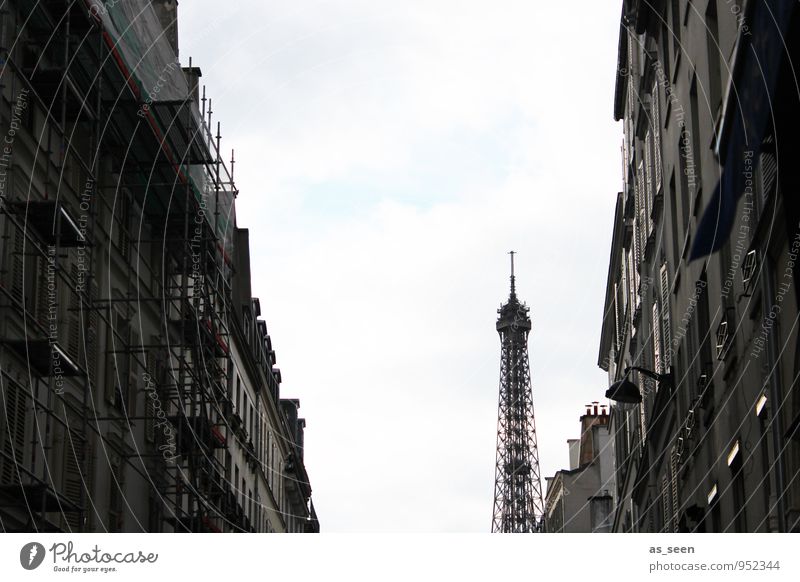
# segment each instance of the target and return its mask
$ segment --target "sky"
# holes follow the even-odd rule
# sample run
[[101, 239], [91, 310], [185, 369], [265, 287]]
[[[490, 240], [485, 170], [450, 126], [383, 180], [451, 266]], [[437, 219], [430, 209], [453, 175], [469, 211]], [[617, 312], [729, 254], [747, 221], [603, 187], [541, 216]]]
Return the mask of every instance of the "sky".
[[222, 122], [223, 150], [235, 148], [238, 226], [250, 229], [254, 295], [259, 297], [283, 376], [281, 396], [299, 398], [306, 422], [305, 459], [322, 532], [488, 532], [492, 521], [500, 347], [495, 327], [497, 309], [509, 296], [509, 250], [516, 250], [517, 294], [530, 306], [533, 325], [529, 348], [542, 480], [569, 465], [566, 440], [580, 435], [579, 419], [586, 403], [602, 399], [608, 381], [597, 361], [616, 192], [621, 188], [621, 126], [612, 119], [620, 0], [584, 0], [578, 3], [522, 0], [407, 0], [401, 3], [382, 0], [233, 0], [221, 11], [219, 1], [196, 0], [179, 3], [180, 62], [200, 67], [216, 119]]

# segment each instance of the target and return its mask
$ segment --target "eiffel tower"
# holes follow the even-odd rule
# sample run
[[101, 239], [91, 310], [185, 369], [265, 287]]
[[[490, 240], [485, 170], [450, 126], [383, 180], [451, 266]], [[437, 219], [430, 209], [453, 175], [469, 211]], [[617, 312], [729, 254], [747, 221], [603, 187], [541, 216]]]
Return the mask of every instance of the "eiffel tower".
[[496, 326], [501, 342], [501, 365], [499, 391], [498, 424], [494, 505], [492, 528], [492, 533], [527, 533], [542, 532], [544, 524], [543, 502], [527, 344], [528, 335], [532, 327], [528, 306], [518, 300], [515, 289], [514, 254], [512, 250], [511, 255], [511, 282], [509, 299], [498, 311], [499, 315]]

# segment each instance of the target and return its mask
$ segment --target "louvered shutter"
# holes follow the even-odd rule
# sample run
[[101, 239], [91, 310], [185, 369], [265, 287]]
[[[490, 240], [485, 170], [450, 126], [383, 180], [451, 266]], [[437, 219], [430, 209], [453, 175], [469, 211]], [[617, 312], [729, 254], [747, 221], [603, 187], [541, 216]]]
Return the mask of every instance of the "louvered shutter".
[[123, 514], [122, 507], [124, 496], [124, 480], [123, 475], [124, 465], [120, 456], [113, 452], [109, 460], [111, 478], [108, 480], [109, 494], [108, 519], [108, 531], [117, 532], [121, 530], [123, 523]]
[[[640, 427], [641, 445], [644, 446], [646, 441], [647, 435], [646, 403], [646, 398], [647, 394], [645, 392], [643, 402], [639, 406], [639, 421]], [[643, 392], [644, 390], [644, 384], [643, 386]]]
[[[86, 470], [84, 476], [84, 480], [87, 493], [87, 499], [95, 499], [97, 492], [95, 488], [96, 453], [97, 453], [93, 434], [87, 434], [85, 455], [86, 459]], [[83, 507], [86, 520], [85, 531], [95, 531], [94, 522], [95, 512], [90, 510], [87, 503], [87, 507]]]
[[660, 270], [661, 304], [661, 324], [663, 339], [662, 362], [663, 360], [664, 370], [668, 372], [671, 366], [672, 346], [671, 328], [670, 305], [669, 301], [670, 299], [669, 273], [667, 264], [663, 263]]
[[0, 484], [10, 484], [19, 482], [17, 473], [16, 464], [26, 465], [25, 455], [28, 423], [28, 409], [23, 388], [14, 381], [5, 381], [0, 389], [4, 399], [4, 414], [0, 414], [0, 440], [2, 444], [3, 455], [0, 459]]
[[90, 290], [90, 305], [86, 316], [88, 319], [88, 329], [85, 341], [87, 364], [87, 370], [92, 383], [97, 383], [98, 351], [98, 337], [99, 329], [97, 309], [99, 308], [97, 304], [98, 296], [98, 285], [94, 279], [92, 279]]
[[661, 493], [662, 503], [662, 515], [663, 521], [662, 532], [670, 532], [671, 530], [672, 513], [671, 506], [671, 494], [670, 481], [666, 475], [662, 479]]
[[117, 402], [117, 388], [119, 380], [119, 361], [122, 355], [115, 352], [120, 349], [120, 341], [116, 333], [120, 320], [116, 309], [110, 308], [108, 312], [109, 318], [109, 324], [106, 329], [106, 340], [105, 345], [107, 350], [105, 361], [105, 389], [104, 391], [107, 402], [113, 405]]
[[633, 311], [636, 301], [636, 266], [634, 261], [635, 255], [635, 250], [629, 249], [627, 256], [628, 278], [628, 301], [627, 305], [629, 310]]
[[653, 161], [652, 150], [653, 146], [652, 133], [650, 129], [648, 129], [645, 136], [644, 145], [645, 156], [643, 172], [644, 193], [645, 213], [646, 211], [647, 237], [652, 233], [653, 226], [653, 222], [651, 218], [653, 206]]
[[24, 302], [24, 237], [23, 232], [19, 227], [14, 227], [14, 240], [11, 254], [12, 258], [12, 294], [20, 301]]
[[146, 371], [151, 379], [151, 383], [145, 383], [144, 399], [145, 433], [145, 437], [148, 442], [154, 442], [155, 438], [155, 433], [154, 429], [156, 409], [154, 401], [154, 397], [158, 397], [158, 387], [156, 383], [156, 360], [154, 352], [151, 350], [146, 353]]
[[761, 178], [761, 200], [763, 204], [769, 197], [777, 183], [777, 160], [775, 152], [775, 145], [773, 136], [770, 135], [765, 138], [762, 144], [762, 150], [759, 155], [759, 167]]
[[130, 238], [129, 234], [130, 230], [130, 199], [127, 192], [121, 192], [119, 202], [120, 206], [119, 211], [119, 220], [117, 224], [119, 231], [119, 245], [120, 251], [124, 260], [130, 260]]
[[[68, 340], [67, 344], [68, 352], [72, 358], [76, 359], [81, 366], [85, 363], [79, 359], [80, 355], [83, 351], [81, 346], [82, 336], [80, 325], [81, 318], [80, 315], [80, 296], [78, 292], [72, 289], [66, 289], [69, 296], [68, 308], [66, 315]], [[73, 281], [77, 282], [79, 279], [79, 272], [77, 264], [70, 264], [70, 274]]]
[[652, 110], [653, 132], [653, 154], [654, 182], [653, 187], [655, 196], [662, 189], [662, 174], [661, 135], [660, 107], [659, 96], [659, 86], [657, 80], [654, 84], [652, 95]]
[[[68, 431], [63, 444], [63, 465], [64, 469], [63, 478], [63, 493], [66, 498], [77, 506], [81, 506], [83, 486], [82, 473], [83, 459], [85, 451], [85, 443], [75, 429]], [[65, 512], [66, 520], [73, 532], [80, 529], [79, 514], [75, 512]], [[74, 415], [70, 415], [70, 427], [81, 425]]]
[[137, 373], [138, 369], [137, 358], [141, 357], [140, 351], [140, 343], [138, 331], [131, 330], [130, 335], [130, 343], [128, 347], [127, 376], [125, 379], [127, 383], [124, 393], [127, 398], [127, 413], [131, 418], [136, 416], [138, 393], [137, 386], [138, 382]]
[[662, 364], [661, 333], [660, 316], [657, 302], [654, 302], [652, 308], [652, 328], [653, 346], [654, 368], [657, 372], [663, 373]]
[[671, 479], [670, 488], [672, 504], [672, 512], [671, 519], [673, 532], [678, 532], [679, 528], [679, 506], [678, 483], [678, 475], [677, 452], [676, 448], [674, 446], [671, 451], [670, 466]]
[[[36, 319], [42, 326], [47, 327], [49, 323], [48, 318], [49, 313], [48, 310], [49, 297], [48, 282], [48, 259], [45, 257], [37, 257], [31, 262], [36, 270], [34, 274], [35, 286], [35, 298], [34, 311]], [[53, 270], [53, 289], [55, 293], [55, 275]], [[55, 304], [55, 296], [53, 296], [53, 301]]]

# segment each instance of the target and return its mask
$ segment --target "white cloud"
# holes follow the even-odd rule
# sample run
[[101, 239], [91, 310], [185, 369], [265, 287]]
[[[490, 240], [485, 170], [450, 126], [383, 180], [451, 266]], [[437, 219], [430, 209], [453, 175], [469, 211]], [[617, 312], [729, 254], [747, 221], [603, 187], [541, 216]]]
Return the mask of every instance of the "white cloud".
[[543, 477], [567, 464], [565, 440], [575, 435], [583, 403], [602, 397], [604, 378], [596, 362], [614, 199], [619, 182], [618, 129], [611, 120], [619, 2], [570, 5], [505, 0], [501, 2], [291, 2], [242, 2], [214, 43], [193, 40], [218, 5], [207, 0], [181, 4], [182, 55], [201, 67], [225, 134], [223, 147], [236, 146], [239, 224], [251, 228], [255, 294], [259, 294], [285, 378], [284, 392], [299, 397], [308, 420], [306, 461], [323, 530], [487, 531], [491, 514], [499, 357], [494, 311], [508, 294], [507, 250], [519, 250], [518, 291], [532, 308], [534, 327], [530, 348]]

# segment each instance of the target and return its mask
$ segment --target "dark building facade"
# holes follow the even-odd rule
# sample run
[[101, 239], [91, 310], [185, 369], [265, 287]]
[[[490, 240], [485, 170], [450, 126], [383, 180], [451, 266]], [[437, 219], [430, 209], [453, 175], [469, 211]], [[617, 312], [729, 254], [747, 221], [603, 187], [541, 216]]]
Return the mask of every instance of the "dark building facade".
[[302, 532], [319, 530], [302, 453], [305, 421], [298, 417], [299, 401], [280, 397], [281, 374], [259, 302], [251, 293], [248, 231], [236, 225], [233, 162], [223, 158], [219, 125], [212, 117], [211, 103], [199, 86], [200, 68], [182, 65], [178, 59], [177, 2], [171, 0], [110, 2], [14, 0], [0, 7], [0, 372], [0, 531]]
[[623, 185], [617, 196], [599, 359], [612, 384], [625, 378], [628, 367], [637, 366], [664, 376], [654, 379], [633, 370], [626, 376], [641, 388], [642, 404], [614, 403], [610, 426], [614, 437], [616, 478], [614, 531], [655, 532], [780, 532], [800, 530], [800, 413], [798, 319], [800, 230], [798, 145], [800, 110], [792, 62], [799, 63], [800, 37], [797, 12], [791, 2], [766, 0], [669, 0], [652, 2], [625, 1], [622, 8], [614, 115], [623, 125]]

